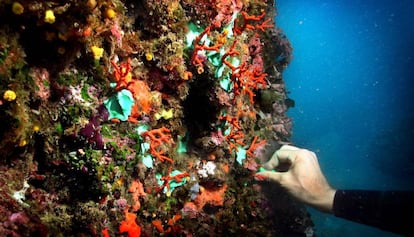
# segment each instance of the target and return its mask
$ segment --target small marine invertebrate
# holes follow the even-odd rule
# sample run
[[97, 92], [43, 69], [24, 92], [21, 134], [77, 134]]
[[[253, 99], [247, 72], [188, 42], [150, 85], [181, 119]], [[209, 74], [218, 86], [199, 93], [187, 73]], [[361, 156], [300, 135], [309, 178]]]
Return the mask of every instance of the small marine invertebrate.
[[24, 11], [24, 8], [22, 4], [16, 1], [17, 2], [13, 2], [12, 7], [12, 12], [17, 15], [21, 15]]
[[109, 8], [105, 11], [105, 14], [108, 19], [112, 19], [116, 17], [116, 12], [113, 10], [115, 9]]
[[147, 52], [145, 55], [146, 60], [148, 61], [152, 61], [154, 57], [153, 53], [151, 52]]
[[91, 49], [93, 56], [95, 60], [99, 60], [103, 55], [104, 51], [104, 49], [95, 45], [91, 47]]
[[214, 162], [210, 161], [203, 163], [202, 164], [201, 168], [197, 171], [201, 178], [206, 178], [210, 175], [214, 175], [215, 174], [216, 164]]
[[164, 109], [159, 112], [155, 113], [154, 116], [156, 120], [158, 120], [162, 118], [166, 120], [171, 119], [173, 116], [173, 110], [172, 108], [168, 110], [166, 110]]
[[3, 99], [10, 102], [11, 101], [15, 100], [16, 98], [16, 93], [12, 90], [6, 90], [3, 95]]
[[51, 24], [53, 24], [54, 23], [56, 18], [55, 17], [53, 10], [49, 10], [51, 9], [45, 11], [44, 22]]

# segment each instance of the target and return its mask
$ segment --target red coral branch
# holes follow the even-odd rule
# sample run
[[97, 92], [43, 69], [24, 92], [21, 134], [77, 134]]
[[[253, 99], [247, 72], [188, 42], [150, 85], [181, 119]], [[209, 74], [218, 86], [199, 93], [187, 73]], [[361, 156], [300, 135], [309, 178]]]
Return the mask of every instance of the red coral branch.
[[119, 67], [114, 61], [111, 61], [112, 66], [113, 64], [114, 69], [113, 74], [115, 78], [117, 84], [115, 88], [116, 91], [118, 91], [126, 88], [128, 85], [132, 80], [131, 67], [130, 62], [130, 58], [127, 58], [129, 59], [125, 62], [120, 63]]
[[202, 50], [210, 51], [214, 51], [218, 52], [223, 45], [223, 42], [219, 42], [215, 45], [211, 46], [204, 45], [203, 43], [200, 43], [201, 39], [206, 35], [209, 35], [214, 25], [209, 25], [203, 32], [198, 35], [194, 41], [194, 50], [193, 52], [191, 61], [193, 65], [198, 67], [201, 68], [203, 67], [203, 62], [204, 60], [199, 56], [198, 52]]
[[240, 53], [234, 50], [237, 42], [237, 40], [234, 40], [232, 45], [228, 51], [223, 55], [221, 59], [223, 63], [224, 64], [228, 66], [233, 72], [237, 70], [237, 67], [234, 66], [225, 59], [229, 56], [236, 56], [240, 55]]
[[234, 28], [233, 26], [233, 31], [235, 35], [240, 35], [241, 33], [247, 29], [252, 30], [259, 29], [263, 31], [265, 31], [265, 28], [270, 28], [274, 25], [268, 24], [270, 21], [270, 19], [265, 20], [265, 21], [258, 25], [252, 25], [251, 23], [255, 21], [257, 22], [262, 20], [264, 18], [265, 14], [265, 12], [258, 16], [252, 16], [248, 15], [248, 13], [244, 11], [241, 12], [243, 19], [243, 23], [242, 25], [238, 27], [237, 24], [237, 18], [235, 21]]
[[246, 152], [247, 155], [251, 157], [254, 157], [254, 154], [255, 150], [262, 146], [266, 144], [266, 140], [263, 140], [257, 143], [257, 141], [258, 137], [256, 135], [253, 139], [253, 140], [250, 146]]
[[145, 132], [142, 134], [144, 137], [148, 137], [150, 140], [150, 150], [151, 155], [157, 158], [162, 162], [167, 161], [173, 164], [173, 160], [165, 155], [163, 155], [167, 152], [161, 149], [163, 148], [161, 147], [163, 143], [172, 144], [173, 142], [171, 139], [171, 132], [168, 128], [162, 127], [160, 128]]
[[156, 192], [161, 192], [159, 191], [163, 190], [166, 186], [168, 191], [170, 190], [170, 181], [173, 180], [178, 183], [182, 182], [182, 179], [185, 177], [189, 177], [189, 173], [187, 172], [183, 172], [185, 173], [178, 174], [174, 176], [170, 176], [172, 169], [172, 167], [169, 167], [168, 175], [161, 177], [160, 180], [164, 181], [162, 185], [156, 189]]
[[238, 144], [242, 146], [244, 146], [244, 135], [242, 131], [241, 132], [241, 127], [239, 123], [239, 121], [237, 117], [233, 117], [229, 115], [225, 115], [227, 116], [220, 116], [219, 119], [222, 120], [226, 121], [231, 125], [231, 129], [230, 133], [226, 136], [226, 140], [228, 141], [229, 145], [229, 149], [230, 151], [234, 150], [238, 151], [237, 146]]
[[266, 28], [273, 28], [273, 24], [268, 24], [271, 20], [272, 19], [268, 19], [266, 20], [259, 25], [256, 26], [256, 28], [262, 30], [264, 33], [265, 29]]

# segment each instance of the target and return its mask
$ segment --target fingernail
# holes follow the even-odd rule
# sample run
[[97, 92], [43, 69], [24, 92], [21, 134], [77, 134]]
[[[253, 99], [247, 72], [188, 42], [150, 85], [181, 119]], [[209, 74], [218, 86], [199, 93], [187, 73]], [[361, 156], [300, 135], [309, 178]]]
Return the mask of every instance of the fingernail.
[[255, 174], [254, 177], [255, 180], [259, 181], [263, 181], [267, 179], [265, 176], [259, 174]]

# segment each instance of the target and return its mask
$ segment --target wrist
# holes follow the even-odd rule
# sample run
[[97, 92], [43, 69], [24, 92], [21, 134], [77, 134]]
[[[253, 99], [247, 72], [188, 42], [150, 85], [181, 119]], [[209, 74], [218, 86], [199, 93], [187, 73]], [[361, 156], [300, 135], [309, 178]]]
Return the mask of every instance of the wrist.
[[314, 201], [316, 202], [311, 205], [320, 211], [328, 213], [333, 213], [333, 206], [336, 190], [332, 188], [327, 189], [329, 190], [324, 191], [324, 193], [320, 195], [320, 197]]

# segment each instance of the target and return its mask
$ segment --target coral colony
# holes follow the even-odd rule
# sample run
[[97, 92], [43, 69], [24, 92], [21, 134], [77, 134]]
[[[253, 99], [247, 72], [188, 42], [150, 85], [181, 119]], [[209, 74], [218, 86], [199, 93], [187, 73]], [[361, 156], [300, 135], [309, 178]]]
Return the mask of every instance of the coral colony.
[[255, 236], [312, 236], [312, 223], [303, 207], [293, 201], [281, 190], [270, 185], [260, 185], [254, 181], [253, 176], [279, 145], [290, 141], [291, 121], [285, 114], [287, 97], [281, 73], [291, 59], [291, 46], [274, 22], [276, 11], [273, 1], [257, 0], [122, 0], [12, 1], [0, 1], [0, 120], [0, 236], [7, 236]]

